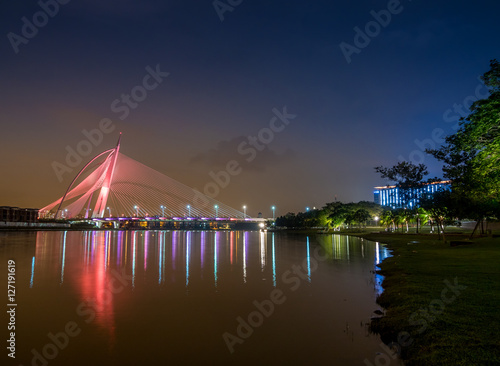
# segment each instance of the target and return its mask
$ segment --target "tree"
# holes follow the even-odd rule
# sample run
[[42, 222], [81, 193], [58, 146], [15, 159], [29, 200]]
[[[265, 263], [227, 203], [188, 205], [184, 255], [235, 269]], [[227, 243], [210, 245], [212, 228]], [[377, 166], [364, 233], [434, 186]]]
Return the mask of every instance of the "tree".
[[394, 211], [394, 221], [395, 230], [396, 232], [398, 228], [401, 223], [402, 232], [403, 230], [403, 217], [401, 214], [401, 210], [399, 209]]
[[406, 232], [410, 231], [409, 230], [409, 222], [412, 220], [413, 216], [412, 211], [407, 209], [398, 209], [396, 212], [396, 214], [398, 218], [400, 223], [406, 225]]
[[348, 203], [344, 205], [350, 210], [354, 210], [355, 211], [359, 209], [365, 209], [372, 216], [379, 216], [381, 215], [383, 211], [383, 207], [380, 205], [376, 203], [369, 201], [359, 201], [361, 202], [353, 203]]
[[429, 215], [425, 209], [421, 207], [419, 207], [415, 210], [416, 226], [416, 232], [418, 235], [419, 231], [419, 226], [421, 227], [426, 224], [429, 218]]
[[395, 216], [393, 211], [391, 210], [385, 210], [382, 214], [380, 218], [381, 223], [386, 226], [387, 229], [391, 228], [395, 230]]
[[344, 221], [348, 228], [356, 221], [355, 219], [354, 212], [347, 212], [344, 217]]
[[358, 222], [361, 225], [359, 226], [363, 225], [366, 226], [366, 221], [370, 220], [372, 216], [371, 215], [366, 209], [362, 208], [361, 208], [357, 210], [356, 210], [353, 215], [354, 221]]
[[428, 150], [426, 151], [444, 163], [443, 170], [445, 177], [452, 181], [452, 190], [448, 202], [448, 207], [457, 217], [475, 219], [477, 228], [484, 219], [496, 214], [494, 208], [499, 201], [500, 193], [500, 64], [496, 59], [490, 62], [491, 69], [483, 75], [482, 79], [491, 94], [486, 98], [474, 102], [470, 108], [471, 112], [467, 117], [461, 119], [460, 128], [454, 135], [447, 136], [444, 145], [438, 149]]
[[409, 162], [403, 161], [391, 167], [378, 166], [373, 169], [380, 174], [382, 178], [387, 179], [395, 183], [400, 189], [402, 199], [403, 207], [408, 207], [411, 201], [416, 199], [411, 188], [416, 186], [422, 183], [424, 176], [428, 175], [427, 167], [423, 164], [416, 165]]
[[307, 212], [301, 213], [298, 214], [303, 216], [303, 220], [304, 226], [310, 228], [314, 227], [318, 227], [320, 224], [320, 211], [315, 209]]
[[424, 176], [428, 174], [427, 167], [423, 164], [416, 165], [405, 161], [403, 161], [390, 168], [382, 166], [375, 167], [375, 170], [380, 173], [382, 178], [386, 178], [401, 185], [414, 185], [420, 183], [423, 179]]
[[428, 216], [436, 225], [438, 232], [438, 238], [442, 235], [443, 241], [446, 241], [445, 234], [445, 226], [453, 223], [456, 212], [456, 203], [453, 198], [453, 193], [447, 190], [442, 190], [437, 192], [432, 196], [423, 198], [421, 202], [422, 208], [427, 212]]
[[328, 214], [329, 224], [335, 229], [336, 229], [341, 226], [344, 222], [348, 214], [348, 210], [346, 209], [345, 205], [339, 202], [337, 202], [333, 203], [327, 204], [326, 209], [329, 210], [329, 216]]
[[490, 61], [490, 70], [481, 77], [485, 85], [489, 90], [490, 94], [487, 98], [479, 100], [473, 103], [470, 109], [471, 113], [467, 117], [462, 119], [461, 127], [457, 132], [456, 142], [459, 144], [459, 148], [465, 152], [473, 153], [471, 161], [472, 168], [475, 174], [484, 182], [483, 187], [487, 189], [486, 193], [498, 199], [500, 192], [500, 63], [496, 60]]

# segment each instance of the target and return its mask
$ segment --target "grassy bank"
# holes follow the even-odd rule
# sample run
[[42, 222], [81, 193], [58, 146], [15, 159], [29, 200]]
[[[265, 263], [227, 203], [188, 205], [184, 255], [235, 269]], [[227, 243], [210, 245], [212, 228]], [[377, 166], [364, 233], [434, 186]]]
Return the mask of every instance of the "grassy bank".
[[[397, 342], [399, 334], [401, 356], [407, 365], [500, 365], [500, 238], [487, 237], [475, 239], [473, 244], [455, 247], [445, 244], [434, 235], [394, 234], [366, 232], [349, 234], [388, 244], [394, 256], [385, 260], [381, 266], [381, 274], [385, 276], [383, 286], [385, 290], [378, 300], [379, 304], [386, 309], [385, 317], [372, 323], [373, 330], [379, 332], [386, 343]], [[452, 240], [461, 239], [459, 234], [446, 238]]]

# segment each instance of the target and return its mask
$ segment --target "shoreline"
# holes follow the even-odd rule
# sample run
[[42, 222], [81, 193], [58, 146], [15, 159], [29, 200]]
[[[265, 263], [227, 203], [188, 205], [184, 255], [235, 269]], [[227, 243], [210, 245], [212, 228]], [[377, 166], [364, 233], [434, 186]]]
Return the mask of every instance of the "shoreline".
[[[496, 331], [500, 326], [500, 314], [497, 310], [500, 299], [500, 236], [475, 237], [470, 245], [454, 247], [437, 239], [437, 235], [421, 234], [405, 234], [362, 232], [345, 233], [341, 234], [359, 237], [371, 241], [384, 243], [393, 255], [380, 263], [378, 273], [385, 277], [382, 283], [384, 291], [377, 299], [377, 303], [385, 310], [384, 316], [372, 320], [370, 329], [375, 333], [379, 334], [383, 342], [399, 355], [406, 365], [439, 365], [443, 364], [466, 365], [500, 364], [500, 335]], [[467, 233], [453, 234], [453, 239], [468, 237]]]

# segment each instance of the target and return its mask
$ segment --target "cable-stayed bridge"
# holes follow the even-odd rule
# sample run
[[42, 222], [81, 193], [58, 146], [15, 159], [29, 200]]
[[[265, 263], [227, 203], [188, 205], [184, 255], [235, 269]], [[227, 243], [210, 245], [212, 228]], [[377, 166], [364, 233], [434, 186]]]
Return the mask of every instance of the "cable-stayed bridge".
[[264, 219], [251, 219], [242, 212], [197, 191], [127, 156], [120, 152], [121, 134], [117, 144], [113, 149], [107, 150], [97, 155], [86, 164], [73, 180], [62, 197], [41, 209], [40, 218], [49, 218], [79, 220], [92, 220], [96, 222], [113, 221], [117, 223], [131, 220], [162, 221], [178, 221], [180, 228], [196, 227], [195, 223], [206, 221], [206, 225], [197, 226], [203, 228], [212, 222], [262, 222]]

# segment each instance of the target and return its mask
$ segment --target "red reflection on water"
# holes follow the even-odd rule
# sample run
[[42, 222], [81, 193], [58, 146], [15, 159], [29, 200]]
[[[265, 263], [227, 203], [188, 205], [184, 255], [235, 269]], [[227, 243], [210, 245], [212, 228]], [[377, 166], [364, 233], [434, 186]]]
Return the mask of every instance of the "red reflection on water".
[[100, 232], [92, 236], [91, 252], [87, 253], [89, 247], [85, 247], [85, 256], [91, 255], [91, 262], [87, 264], [79, 284], [80, 299], [94, 309], [95, 313], [95, 317], [94, 322], [109, 332], [109, 338], [112, 344], [114, 344], [115, 338], [114, 298], [115, 288], [111, 282], [116, 282], [112, 275], [107, 273], [110, 245], [107, 233]]

